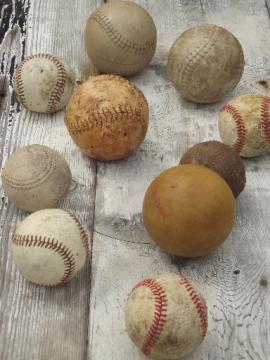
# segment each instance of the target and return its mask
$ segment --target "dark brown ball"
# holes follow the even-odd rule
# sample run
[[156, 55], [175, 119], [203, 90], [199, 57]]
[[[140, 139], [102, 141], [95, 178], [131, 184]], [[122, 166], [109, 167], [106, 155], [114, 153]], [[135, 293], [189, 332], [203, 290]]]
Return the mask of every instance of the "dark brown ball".
[[223, 177], [230, 187], [233, 193], [235, 198], [239, 195], [244, 188], [246, 182], [244, 162], [236, 152], [229, 146], [218, 141], [207, 141], [198, 144], [189, 149], [183, 156], [180, 161], [180, 164], [194, 164], [203, 165], [215, 171], [222, 177]]

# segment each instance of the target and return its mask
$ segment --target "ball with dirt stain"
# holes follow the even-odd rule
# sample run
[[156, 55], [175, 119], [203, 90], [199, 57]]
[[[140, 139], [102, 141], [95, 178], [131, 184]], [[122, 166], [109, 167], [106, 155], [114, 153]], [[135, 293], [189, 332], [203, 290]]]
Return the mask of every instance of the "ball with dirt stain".
[[98, 160], [108, 161], [109, 160], [117, 160], [125, 157], [137, 148], [145, 138], [148, 126], [149, 113], [147, 100], [141, 91], [133, 84], [129, 81], [121, 77], [113, 75], [101, 75], [90, 79], [76, 89], [69, 102], [66, 111], [66, 124], [71, 136], [80, 149], [89, 156]]
[[169, 54], [167, 68], [170, 79], [182, 96], [188, 100], [200, 103], [211, 103], [219, 100], [232, 91], [241, 79], [244, 67], [244, 55], [241, 45], [236, 37], [226, 29], [216, 25], [208, 24], [188, 29], [177, 38], [171, 48]]
[[143, 217], [145, 226], [152, 239], [162, 248], [169, 253], [175, 255], [185, 257], [195, 257], [208, 255], [227, 238], [231, 231], [235, 220], [235, 200], [231, 190], [223, 178], [213, 171], [204, 166], [191, 164], [173, 167], [165, 171], [155, 178], [148, 188], [145, 195], [143, 205]]
[[229, 146], [218, 141], [207, 141], [198, 144], [192, 147], [184, 153], [180, 161], [180, 164], [194, 164], [203, 165], [217, 172], [227, 182], [236, 198], [243, 190], [246, 182], [244, 162], [236, 152]]

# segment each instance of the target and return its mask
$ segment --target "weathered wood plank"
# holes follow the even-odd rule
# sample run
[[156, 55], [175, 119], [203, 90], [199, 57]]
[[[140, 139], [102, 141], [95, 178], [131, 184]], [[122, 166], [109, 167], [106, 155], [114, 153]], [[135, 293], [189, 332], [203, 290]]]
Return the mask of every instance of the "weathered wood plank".
[[[269, 180], [270, 156], [245, 161], [247, 169], [247, 188], [238, 200], [238, 212], [236, 224], [230, 237], [218, 250], [208, 257], [189, 260], [168, 256], [155, 246], [144, 230], [141, 214], [142, 199], [149, 182], [163, 170], [178, 163], [181, 155], [187, 148], [200, 141], [218, 138], [217, 123], [218, 109], [232, 97], [248, 92], [270, 94], [267, 87], [269, 76], [269, 17], [263, 0], [254, 2], [227, 0], [222, 2], [207, 0], [199, 1], [169, 1], [164, 6], [164, 1], [143, 1], [135, 1], [147, 8], [154, 18], [158, 29], [158, 48], [151, 65], [141, 74], [132, 79], [144, 92], [149, 102], [151, 115], [150, 126], [146, 140], [137, 152], [125, 160], [113, 163], [98, 163], [95, 233], [93, 243], [93, 258], [88, 359], [145, 359], [130, 342], [124, 329], [123, 307], [129, 292], [136, 282], [152, 273], [168, 270], [181, 272], [196, 282], [207, 299], [209, 311], [209, 332], [205, 341], [197, 351], [186, 358], [190, 360], [207, 359], [253, 359], [266, 360], [269, 356], [270, 338], [269, 323], [270, 303], [269, 298], [270, 264], [269, 260], [270, 250], [267, 231], [270, 215], [269, 203], [270, 199]], [[167, 78], [165, 67], [168, 51], [174, 39], [186, 28], [205, 23], [213, 23], [226, 27], [238, 37], [244, 48], [247, 63], [242, 81], [231, 95], [218, 104], [198, 105], [184, 101], [173, 88]]]
[[[76, 278], [64, 286], [54, 289], [39, 288], [29, 283], [22, 278], [12, 263], [9, 251], [9, 239], [17, 223], [27, 215], [23, 212], [18, 210], [8, 202], [1, 189], [1, 208], [0, 223], [1, 227], [0, 282], [0, 360], [27, 359], [39, 360], [56, 359], [85, 359], [87, 346], [88, 308], [90, 285], [90, 262]], [[9, 91], [1, 117], [1, 155], [0, 159], [2, 167], [10, 154], [19, 147], [33, 143], [45, 144], [60, 151], [65, 157], [70, 165], [73, 176], [73, 187], [61, 207], [69, 209], [78, 215], [90, 235], [92, 231], [92, 222], [94, 210], [95, 176], [95, 163], [82, 155], [70, 138], [64, 124], [64, 111], [51, 115], [41, 115], [28, 112], [24, 110], [17, 114], [20, 108], [14, 97], [9, 76]], [[66, 59], [75, 69], [79, 69], [86, 58], [83, 45], [83, 25], [90, 11], [94, 10], [95, 2], [86, 0], [78, 2], [62, 0], [57, 2], [51, 1], [30, 1], [30, 5], [27, 25], [20, 26], [19, 22], [12, 23], [14, 15], [5, 33], [1, 48], [3, 63], [1, 72], [12, 75], [14, 67], [21, 60], [25, 35], [27, 29], [26, 54], [28, 55], [40, 52], [53, 52]], [[21, 10], [20, 6], [27, 2], [13, 0], [12, 15]]]

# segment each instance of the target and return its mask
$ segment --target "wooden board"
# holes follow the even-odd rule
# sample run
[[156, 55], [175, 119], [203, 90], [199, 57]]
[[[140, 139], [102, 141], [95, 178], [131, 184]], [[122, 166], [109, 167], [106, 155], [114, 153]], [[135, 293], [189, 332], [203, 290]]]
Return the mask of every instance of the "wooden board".
[[[44, 289], [36, 287], [23, 280], [12, 263], [8, 249], [9, 239], [17, 224], [27, 215], [9, 203], [1, 190], [0, 293], [0, 360], [86, 359], [90, 360], [137, 360], [145, 358], [130, 341], [124, 329], [123, 308], [131, 288], [141, 279], [153, 273], [164, 271], [181, 272], [195, 282], [207, 299], [209, 314], [209, 330], [205, 342], [185, 360], [211, 359], [238, 360], [246, 359], [268, 360], [270, 343], [270, 303], [269, 299], [270, 251], [268, 226], [270, 218], [269, 202], [270, 198], [269, 182], [270, 156], [245, 161], [247, 172], [247, 187], [237, 201], [237, 222], [229, 239], [213, 254], [204, 258], [188, 260], [169, 256], [156, 247], [146, 233], [142, 222], [141, 209], [144, 193], [151, 180], [169, 166], [176, 165], [184, 151], [195, 143], [209, 139], [218, 139], [217, 124], [218, 109], [232, 97], [248, 92], [269, 94], [270, 21], [265, 1], [228, 0], [224, 1], [204, 0], [185, 1], [141, 0], [135, 1], [147, 9], [154, 18], [158, 31], [158, 46], [154, 59], [144, 72], [131, 79], [144, 91], [150, 106], [150, 125], [146, 140], [138, 150], [126, 160], [109, 163], [95, 162], [81, 154], [68, 135], [63, 122], [64, 111], [51, 115], [39, 115], [20, 110], [12, 92], [10, 77], [24, 53], [54, 52], [66, 59], [80, 73], [88, 61], [83, 46], [83, 29], [88, 15], [102, 1], [42, 0], [4, 0], [0, 13], [0, 72], [6, 76], [5, 96], [1, 103], [0, 142], [0, 159], [2, 168], [9, 154], [25, 144], [38, 143], [56, 148], [65, 156], [71, 167], [73, 178], [72, 190], [62, 206], [75, 212], [84, 224], [93, 243], [92, 260], [76, 278], [65, 286], [55, 289]], [[246, 60], [244, 76], [235, 91], [221, 102], [213, 105], [199, 105], [184, 101], [174, 89], [168, 79], [165, 68], [168, 51], [175, 38], [188, 27], [211, 22], [226, 27], [238, 37], [244, 48]]]

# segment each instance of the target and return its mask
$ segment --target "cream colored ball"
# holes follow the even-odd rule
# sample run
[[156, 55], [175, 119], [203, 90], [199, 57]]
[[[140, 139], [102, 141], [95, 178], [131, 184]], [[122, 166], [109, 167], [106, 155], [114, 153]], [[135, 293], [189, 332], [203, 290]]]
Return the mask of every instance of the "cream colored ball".
[[143, 280], [135, 286], [132, 290], [125, 308], [125, 318], [126, 330], [130, 338], [141, 351], [146, 355], [154, 359], [165, 360], [172, 360], [177, 359], [190, 353], [198, 347], [205, 337], [207, 330], [207, 308], [204, 298], [188, 279], [178, 274], [170, 273], [163, 273]]
[[28, 216], [18, 225], [12, 238], [12, 245], [11, 247], [13, 260], [24, 277], [37, 285], [46, 286], [56, 286], [67, 282], [73, 278], [85, 263], [89, 250], [87, 238], [85, 231], [79, 221], [73, 214], [61, 209], [45, 209], [36, 212]]
[[104, 4], [91, 14], [87, 22], [85, 30], [85, 45], [89, 57], [98, 70], [104, 73], [111, 73], [121, 75], [132, 75], [141, 71], [151, 60], [155, 52], [157, 35], [155, 25], [152, 18], [146, 10], [140, 6], [132, 2], [126, 1], [111, 1]]
[[233, 147], [238, 154], [243, 157], [254, 157], [265, 154], [270, 151], [270, 97], [246, 94], [235, 98], [228, 103], [220, 110], [218, 126], [221, 138], [224, 143]]
[[6, 195], [19, 208], [31, 212], [46, 208], [51, 208], [55, 207], [64, 199], [68, 192], [72, 179], [70, 170], [68, 164], [62, 155], [58, 152], [46, 146], [34, 144], [23, 147], [13, 153], [7, 160], [1, 175], [3, 188]]
[[34, 112], [47, 113], [53, 113], [63, 108], [67, 103], [72, 93], [75, 83], [75, 74], [71, 67], [62, 59], [53, 54], [45, 53], [41, 53], [26, 57], [16, 68], [13, 80], [14, 90], [17, 98], [24, 108]]
[[191, 28], [187, 30], [179, 36], [173, 44], [170, 50], [168, 59], [167, 70], [170, 78], [173, 84], [183, 97], [188, 100], [200, 103], [210, 103], [218, 101], [233, 90], [240, 80], [244, 69], [244, 55], [241, 45], [237, 39], [231, 32], [219, 26], [209, 24]]

